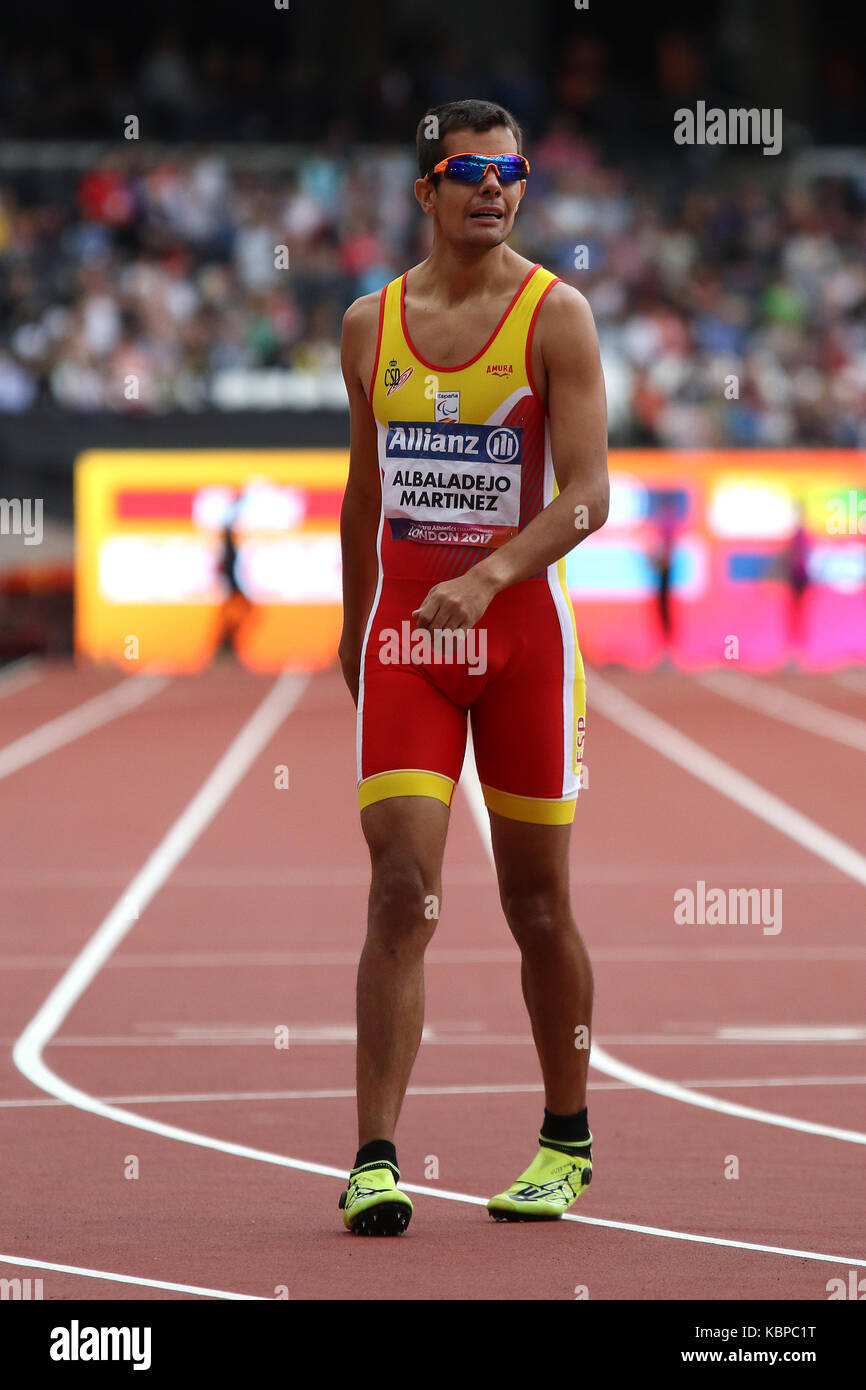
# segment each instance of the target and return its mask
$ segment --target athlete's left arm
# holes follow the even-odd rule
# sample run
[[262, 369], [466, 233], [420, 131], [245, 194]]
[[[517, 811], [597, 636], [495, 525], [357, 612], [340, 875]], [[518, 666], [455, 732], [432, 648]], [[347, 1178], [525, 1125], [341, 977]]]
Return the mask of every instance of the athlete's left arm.
[[546, 373], [551, 452], [559, 493], [521, 532], [459, 578], [434, 585], [418, 611], [418, 627], [459, 629], [474, 626], [498, 591], [534, 575], [562, 557], [587, 536], [605, 524], [609, 505], [606, 398], [596, 330], [588, 302], [577, 290], [560, 282], [549, 292], [540, 309], [536, 323]]

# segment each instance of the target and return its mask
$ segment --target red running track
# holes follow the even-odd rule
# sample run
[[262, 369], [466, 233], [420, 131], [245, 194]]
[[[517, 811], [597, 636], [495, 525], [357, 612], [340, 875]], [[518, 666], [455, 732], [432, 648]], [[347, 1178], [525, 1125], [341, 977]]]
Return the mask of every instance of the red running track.
[[[49, 664], [25, 684], [0, 677], [0, 857], [3, 1068], [0, 1095], [6, 1203], [0, 1277], [42, 1278], [44, 1298], [573, 1299], [581, 1286], [591, 1299], [826, 1299], [826, 1282], [866, 1263], [862, 1208], [866, 1134], [866, 1027], [864, 1021], [866, 822], [862, 812], [864, 676], [773, 675], [757, 684], [814, 702], [808, 727], [764, 713], [684, 675], [606, 673], [589, 681], [588, 772], [573, 831], [573, 900], [595, 964], [598, 1054], [650, 1075], [649, 1091], [593, 1067], [588, 1101], [597, 1157], [593, 1184], [568, 1222], [507, 1227], [490, 1222], [482, 1202], [513, 1179], [532, 1155], [544, 1100], [519, 985], [518, 957], [501, 916], [485, 845], [463, 784], [454, 797], [441, 923], [427, 956], [427, 1028], [397, 1134], [404, 1183], [417, 1192], [413, 1224], [399, 1241], [360, 1241], [344, 1233], [336, 1202], [355, 1149], [353, 1085], [354, 972], [362, 940], [369, 865], [355, 807], [353, 710], [336, 672], [266, 680], [230, 667], [163, 682]], [[610, 685], [849, 847], [843, 868], [708, 784], [611, 716]], [[673, 893], [701, 881], [709, 887], [782, 890], [782, 930], [772, 935], [759, 924], [686, 926], [674, 922]], [[699, 1107], [658, 1091], [668, 1082], [760, 1113], [758, 1118]], [[118, 940], [96, 963], [80, 955], [112, 914]], [[199, 822], [181, 821], [173, 853], [167, 834], [206, 783]], [[254, 740], [223, 756], [261, 705]], [[142, 681], [129, 708], [115, 709], [113, 691]], [[124, 901], [145, 863], [153, 870], [148, 890]], [[58, 985], [64, 993], [53, 1021], [43, 1007]], [[288, 768], [289, 789], [275, 787], [276, 767]], [[219, 788], [210, 776], [218, 764], [232, 776]], [[820, 710], [846, 715], [855, 724], [827, 722]]]

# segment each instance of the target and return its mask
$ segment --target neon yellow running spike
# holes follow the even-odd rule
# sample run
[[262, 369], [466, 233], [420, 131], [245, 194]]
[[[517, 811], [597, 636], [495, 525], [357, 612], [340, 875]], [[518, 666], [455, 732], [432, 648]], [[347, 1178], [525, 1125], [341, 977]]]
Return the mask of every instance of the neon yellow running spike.
[[400, 1175], [398, 1169], [386, 1161], [381, 1160], [363, 1165], [350, 1173], [348, 1190], [341, 1194], [339, 1201], [345, 1227], [355, 1235], [390, 1236], [402, 1234], [408, 1226], [413, 1210], [411, 1199], [395, 1187]]
[[539, 1221], [559, 1219], [577, 1200], [592, 1180], [592, 1136], [585, 1145], [577, 1146], [540, 1147], [533, 1161], [508, 1190], [493, 1197], [488, 1203], [488, 1210], [494, 1220], [515, 1221]]

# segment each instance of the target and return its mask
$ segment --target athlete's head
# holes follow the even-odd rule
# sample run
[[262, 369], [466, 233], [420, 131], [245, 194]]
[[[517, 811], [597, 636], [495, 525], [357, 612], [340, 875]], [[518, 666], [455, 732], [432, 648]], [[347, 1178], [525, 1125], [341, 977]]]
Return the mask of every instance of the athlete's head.
[[415, 194], [425, 213], [434, 217], [439, 231], [448, 241], [493, 248], [505, 241], [511, 232], [517, 207], [526, 187], [525, 178], [504, 182], [494, 168], [487, 168], [479, 182], [465, 182], [433, 170], [450, 156], [469, 153], [490, 156], [522, 154], [522, 131], [514, 117], [502, 106], [487, 101], [467, 99], [432, 107], [419, 122], [416, 139], [420, 176], [415, 185]]

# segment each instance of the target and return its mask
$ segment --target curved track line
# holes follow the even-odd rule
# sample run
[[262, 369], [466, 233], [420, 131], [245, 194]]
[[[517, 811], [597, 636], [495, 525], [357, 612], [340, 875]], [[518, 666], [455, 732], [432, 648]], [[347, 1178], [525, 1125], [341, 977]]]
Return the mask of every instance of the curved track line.
[[[722, 762], [626, 697], [593, 673], [593, 691], [599, 683], [606, 693], [598, 705], [602, 713], [698, 777], [709, 782], [695, 767], [705, 767], [703, 759], [719, 766], [714, 770], [720, 783], [708, 783], [757, 814], [762, 814], [746, 801], [733, 794], [727, 775], [748, 784], [756, 792], [788, 811], [785, 804], [735, 772]], [[866, 1145], [866, 1133], [823, 1125], [726, 1101], [666, 1080], [622, 1062], [593, 1041], [590, 1054], [590, 1067], [638, 1088], [697, 1107], [800, 1132], [806, 1132], [851, 1143]], [[460, 781], [490, 861], [494, 863], [489, 819], [471, 752], [470, 736]], [[635, 723], [631, 709], [653, 725]], [[686, 758], [685, 745], [694, 757], [694, 764]], [[620, 706], [610, 693], [627, 703]], [[647, 729], [652, 730], [652, 740], [644, 735]], [[863, 860], [864, 883], [866, 879], [866, 860]], [[850, 848], [851, 856], [858, 853]], [[664, 736], [671, 736], [665, 744]]]
[[[245, 1102], [333, 1100], [357, 1098], [355, 1087], [299, 1090], [169, 1093], [146, 1093], [99, 1098], [112, 1105], [161, 1105], [201, 1103], [230, 1104]], [[866, 1086], [866, 1075], [847, 1075], [837, 1076], [728, 1078], [679, 1083], [688, 1087], [723, 1090], [743, 1088], [760, 1089], [781, 1087], [793, 1088], [837, 1086]], [[508, 1083], [491, 1083], [408, 1086], [406, 1097], [541, 1094], [544, 1089], [542, 1082]], [[54, 1097], [39, 1097], [0, 1099], [0, 1110], [64, 1107], [66, 1103]], [[588, 1082], [589, 1091], [616, 1091], [633, 1089], [631, 1083], [609, 1080]]]
[[140, 674], [125, 679], [115, 686], [33, 730], [0, 749], [0, 780], [138, 706], [166, 687], [170, 677]]
[[[260, 1150], [163, 1123], [102, 1101], [70, 1084], [47, 1067], [42, 1051], [137, 918], [129, 915], [130, 898], [143, 910], [210, 822], [261, 750], [297, 702], [309, 678], [281, 677], [245, 725], [191, 801], [19, 1037], [12, 1054], [16, 1066], [35, 1086], [79, 1109], [117, 1123], [194, 1146], [304, 1172], [346, 1180], [348, 1170]], [[563, 1220], [662, 1238], [849, 1265], [866, 1267], [866, 1260], [737, 1241], [566, 1213]], [[402, 1184], [405, 1190], [438, 1199], [486, 1207], [487, 1198], [411, 1184]]]
[[40, 1086], [37, 1074], [53, 1076], [42, 1060], [40, 1052], [133, 924], [191, 848], [295, 705], [306, 687], [309, 677], [285, 674], [280, 677], [210, 773], [208, 777], [130, 883], [88, 943], [72, 963], [18, 1039], [13, 1050], [13, 1060], [23, 1074]]
[[131, 1276], [70, 1265], [55, 1263], [8, 1255], [0, 1255], [0, 1264], [4, 1264], [71, 1274], [82, 1277], [166, 1290], [173, 1292], [186, 1292], [225, 1300], [246, 1301], [272, 1301], [261, 1296], [219, 1290], [181, 1283], [169, 1282]]
[[754, 1120], [769, 1126], [774, 1126], [857, 1144], [866, 1144], [866, 1133], [816, 1123], [724, 1100], [655, 1076], [621, 1061], [594, 1042], [592, 1046], [590, 1064], [607, 1075], [623, 1081], [637, 1088], [651, 1091], [666, 1098], [735, 1117]]

